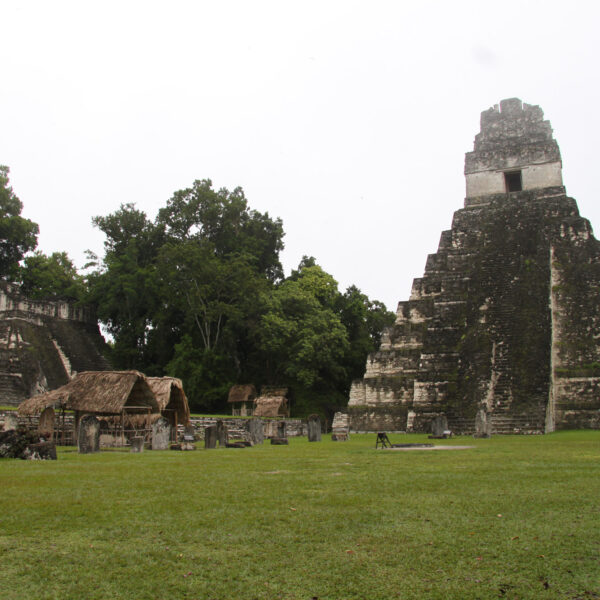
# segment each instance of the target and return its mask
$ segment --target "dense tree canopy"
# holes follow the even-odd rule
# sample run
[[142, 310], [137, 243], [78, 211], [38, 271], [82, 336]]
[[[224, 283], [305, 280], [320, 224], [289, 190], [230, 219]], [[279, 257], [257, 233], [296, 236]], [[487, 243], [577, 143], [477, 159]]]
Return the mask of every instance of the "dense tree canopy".
[[193, 409], [212, 412], [225, 410], [228, 388], [236, 382], [285, 386], [291, 390], [293, 415], [304, 416], [314, 411], [327, 415], [346, 402], [351, 379], [362, 376], [367, 353], [377, 348], [383, 327], [392, 323], [393, 317], [380, 302], [371, 301], [354, 286], [341, 293], [336, 280], [319, 266], [313, 257], [304, 257], [297, 268], [285, 279], [279, 256], [283, 246], [284, 231], [280, 220], [250, 209], [241, 188], [213, 190], [210, 180], [195, 181], [192, 187], [175, 192], [153, 221], [132, 203], [122, 205], [114, 214], [93, 217], [93, 224], [105, 234], [103, 258], [92, 256], [91, 271], [84, 279], [65, 252], [35, 253], [37, 225], [19, 216], [23, 207], [8, 185], [8, 169], [0, 166], [0, 276], [20, 281], [24, 292], [32, 298], [65, 298], [92, 303], [110, 338], [110, 360], [117, 369], [139, 369], [150, 375], [168, 374], [182, 378]]
[[48, 256], [39, 251], [37, 251], [24, 259], [20, 274], [21, 286], [24, 293], [29, 297], [39, 299], [53, 299], [80, 300], [85, 294], [85, 287], [84, 278], [78, 273], [76, 268], [66, 252], [55, 252]]
[[15, 280], [18, 278], [19, 264], [26, 254], [36, 248], [39, 229], [37, 224], [20, 216], [23, 206], [21, 202], [9, 185], [9, 168], [0, 164], [0, 278]]
[[371, 301], [354, 286], [342, 294], [335, 279], [318, 265], [313, 257], [304, 257], [297, 269], [284, 279], [279, 257], [284, 235], [281, 221], [250, 209], [241, 188], [213, 190], [210, 180], [198, 180], [189, 188], [175, 192], [153, 222], [132, 204], [124, 205], [113, 214], [95, 217], [92, 222], [106, 234], [104, 259], [89, 279], [90, 298], [97, 306], [98, 314], [113, 338], [111, 359], [117, 368], [137, 368], [151, 374], [170, 374], [182, 378], [193, 407], [207, 411], [223, 410], [228, 388], [235, 382], [288, 386], [293, 392], [295, 414], [319, 411], [325, 413], [345, 403], [351, 379], [362, 375], [367, 353], [376, 348], [382, 328], [394, 318], [381, 303]]

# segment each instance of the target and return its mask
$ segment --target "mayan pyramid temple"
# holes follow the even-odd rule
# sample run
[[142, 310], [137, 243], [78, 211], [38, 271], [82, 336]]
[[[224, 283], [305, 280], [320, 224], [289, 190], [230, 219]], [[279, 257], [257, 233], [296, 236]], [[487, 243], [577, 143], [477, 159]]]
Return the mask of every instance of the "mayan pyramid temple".
[[352, 384], [348, 409], [352, 431], [399, 431], [430, 432], [433, 420], [442, 421], [455, 433], [544, 433], [559, 429], [600, 428], [600, 245], [594, 237], [589, 221], [581, 217], [575, 200], [567, 196], [562, 179], [562, 164], [559, 148], [541, 108], [511, 98], [481, 113], [481, 130], [465, 160], [466, 196], [464, 207], [454, 213], [451, 229], [441, 233], [438, 251], [427, 258], [424, 276], [413, 281], [410, 299], [398, 304], [395, 324], [383, 336], [380, 349], [368, 357], [365, 376]]

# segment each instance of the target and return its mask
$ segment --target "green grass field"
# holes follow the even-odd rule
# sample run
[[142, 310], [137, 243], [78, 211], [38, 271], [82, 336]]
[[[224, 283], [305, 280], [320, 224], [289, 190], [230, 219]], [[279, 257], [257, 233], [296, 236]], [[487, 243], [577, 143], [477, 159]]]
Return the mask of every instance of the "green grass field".
[[[600, 432], [561, 432], [546, 436], [511, 436], [480, 440], [456, 438], [438, 444], [473, 445], [474, 449], [450, 451], [375, 451], [375, 435], [354, 435], [348, 443], [332, 443], [327, 435], [320, 444], [292, 438], [289, 447], [264, 445], [251, 448], [188, 452], [107, 452], [79, 456], [73, 448], [61, 449], [58, 462], [0, 461], [0, 597], [8, 599], [287, 599], [560, 598], [589, 600], [600, 597]], [[425, 436], [397, 436], [391, 442], [421, 442]]]

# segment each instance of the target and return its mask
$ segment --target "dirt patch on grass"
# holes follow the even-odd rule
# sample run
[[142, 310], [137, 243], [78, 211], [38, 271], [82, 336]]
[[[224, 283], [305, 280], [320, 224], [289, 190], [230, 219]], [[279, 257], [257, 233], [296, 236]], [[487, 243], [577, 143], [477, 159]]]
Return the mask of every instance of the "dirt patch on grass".
[[444, 450], [463, 450], [468, 449], [475, 448], [475, 446], [437, 446], [429, 447], [417, 446], [412, 447], [384, 448], [384, 450], [397, 451], [421, 451]]

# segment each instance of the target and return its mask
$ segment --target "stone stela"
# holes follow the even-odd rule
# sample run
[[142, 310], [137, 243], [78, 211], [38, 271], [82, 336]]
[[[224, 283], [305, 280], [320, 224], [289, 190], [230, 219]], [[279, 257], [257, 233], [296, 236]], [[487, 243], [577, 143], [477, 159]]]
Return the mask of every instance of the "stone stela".
[[80, 419], [78, 434], [78, 452], [82, 454], [100, 452], [99, 440], [100, 430], [100, 421], [93, 415], [85, 415]]

